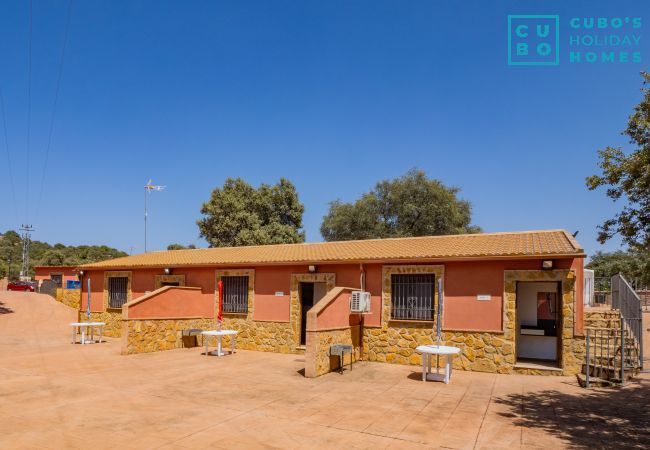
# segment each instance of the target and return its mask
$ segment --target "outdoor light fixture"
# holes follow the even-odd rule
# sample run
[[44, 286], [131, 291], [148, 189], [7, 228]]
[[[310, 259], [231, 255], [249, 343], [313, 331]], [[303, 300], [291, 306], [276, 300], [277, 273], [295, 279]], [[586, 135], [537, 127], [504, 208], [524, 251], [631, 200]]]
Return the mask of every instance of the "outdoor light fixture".
[[545, 270], [549, 270], [553, 269], [553, 260], [543, 260], [542, 263], [542, 269]]
[[308, 271], [311, 273], [316, 272], [316, 266], [313, 265], [309, 265], [308, 267]]
[[80, 270], [79, 273], [80, 276], [82, 276], [86, 273], [85, 272], [84, 270]]
[[171, 274], [172, 269], [170, 268], [165, 268], [164, 271], [165, 274], [167, 275]]

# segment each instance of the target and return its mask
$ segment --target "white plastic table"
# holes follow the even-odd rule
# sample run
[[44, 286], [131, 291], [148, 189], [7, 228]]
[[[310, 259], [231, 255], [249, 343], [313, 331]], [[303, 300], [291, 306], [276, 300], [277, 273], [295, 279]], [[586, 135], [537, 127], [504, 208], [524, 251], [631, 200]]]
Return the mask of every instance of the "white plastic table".
[[[416, 351], [422, 353], [422, 369], [423, 371], [422, 380], [425, 381], [429, 380], [434, 381], [442, 381], [446, 384], [448, 384], [450, 380], [452, 372], [452, 362], [453, 356], [461, 352], [460, 348], [448, 346], [426, 345], [421, 345], [416, 348]], [[446, 356], [445, 373], [440, 375], [438, 364], [436, 364], [436, 373], [431, 373], [431, 360], [432, 355], [442, 355]]]
[[[102, 333], [105, 322], [74, 322], [69, 324], [72, 328], [72, 343], [76, 345], [76, 336], [79, 330], [81, 333], [81, 344], [94, 343], [94, 334], [95, 328], [98, 328], [99, 334], [99, 342], [102, 343]], [[90, 341], [86, 340], [87, 332], [88, 327], [90, 330]]]
[[227, 354], [222, 352], [222, 340], [223, 336], [231, 336], [231, 350], [230, 354], [233, 354], [235, 351], [235, 346], [236, 336], [239, 331], [233, 330], [211, 330], [207, 331], [203, 331], [200, 333], [204, 336], [205, 344], [205, 353], [208, 357], [211, 353], [208, 352], [208, 342], [210, 336], [216, 336], [218, 341], [216, 356], [223, 356]]

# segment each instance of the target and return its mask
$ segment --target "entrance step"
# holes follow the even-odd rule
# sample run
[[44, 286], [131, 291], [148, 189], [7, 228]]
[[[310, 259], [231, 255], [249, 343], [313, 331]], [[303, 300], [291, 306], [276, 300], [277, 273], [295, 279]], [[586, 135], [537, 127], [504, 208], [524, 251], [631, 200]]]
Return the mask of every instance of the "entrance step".
[[305, 345], [300, 345], [295, 348], [295, 353], [300, 354], [305, 354], [306, 349]]
[[516, 373], [525, 374], [552, 375], [562, 375], [564, 371], [560, 368], [553, 365], [555, 364], [548, 362], [539, 362], [541, 363], [525, 361], [520, 361], [515, 364], [514, 369]]

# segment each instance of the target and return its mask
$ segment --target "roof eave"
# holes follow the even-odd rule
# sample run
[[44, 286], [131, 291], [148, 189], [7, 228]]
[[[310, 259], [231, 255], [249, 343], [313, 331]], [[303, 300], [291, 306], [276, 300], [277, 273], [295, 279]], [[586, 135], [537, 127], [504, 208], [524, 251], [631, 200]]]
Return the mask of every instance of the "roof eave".
[[380, 264], [403, 263], [431, 263], [473, 261], [516, 260], [531, 260], [581, 258], [587, 257], [584, 252], [581, 251], [572, 253], [531, 255], [504, 255], [449, 257], [423, 258], [396, 258], [374, 259], [350, 259], [328, 260], [314, 260], [251, 262], [215, 263], [209, 262], [205, 263], [169, 264], [117, 265], [104, 265], [100, 266], [88, 265], [76, 267], [81, 270], [113, 270], [126, 269], [154, 269], [172, 267], [172, 268], [191, 267], [244, 267], [267, 266], [316, 265], [334, 264], [338, 265], [347, 264]]

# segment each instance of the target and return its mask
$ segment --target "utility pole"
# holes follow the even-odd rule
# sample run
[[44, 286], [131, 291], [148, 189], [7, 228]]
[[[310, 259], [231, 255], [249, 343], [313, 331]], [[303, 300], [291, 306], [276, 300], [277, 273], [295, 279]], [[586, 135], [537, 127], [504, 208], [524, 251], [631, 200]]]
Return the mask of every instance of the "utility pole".
[[20, 273], [20, 278], [26, 277], [29, 271], [29, 254], [30, 248], [31, 232], [35, 231], [32, 225], [27, 225], [23, 224], [20, 229], [23, 233], [23, 240], [22, 261], [22, 265]]
[[144, 187], [144, 196], [145, 194], [144, 203], [144, 244], [145, 254], [147, 251], [147, 218], [148, 214], [147, 205], [147, 199], [149, 194], [153, 191], [161, 191], [167, 186], [160, 186], [152, 184], [151, 178]]

